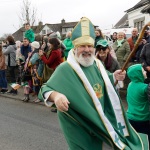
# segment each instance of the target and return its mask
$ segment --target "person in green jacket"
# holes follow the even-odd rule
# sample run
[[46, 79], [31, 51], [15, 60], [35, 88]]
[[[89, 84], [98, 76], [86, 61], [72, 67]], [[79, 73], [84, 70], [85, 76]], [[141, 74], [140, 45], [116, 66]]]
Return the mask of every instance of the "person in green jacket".
[[137, 132], [144, 133], [148, 135], [150, 142], [150, 85], [149, 85], [143, 82], [147, 76], [146, 77], [146, 72], [143, 68], [141, 64], [135, 64], [137, 65], [133, 65], [128, 68], [127, 73], [128, 76], [131, 81], [127, 89], [127, 104], [128, 102], [127, 116], [131, 124]]
[[125, 78], [125, 71], [123, 72], [120, 70], [116, 70], [113, 74], [106, 71], [101, 61], [95, 58], [95, 53], [94, 42], [95, 36], [94, 31], [94, 27], [89, 18], [83, 17], [79, 23], [77, 24], [72, 33], [72, 40], [75, 47], [74, 49], [70, 50], [67, 60], [63, 63], [58, 66], [55, 71], [51, 77], [41, 88], [39, 94], [39, 98], [45, 101], [45, 104], [50, 107], [54, 103], [56, 107], [60, 125], [63, 132], [66, 140], [68, 144], [69, 150], [106, 150], [106, 144], [110, 146], [114, 150], [148, 150], [148, 141], [146, 135], [137, 133], [136, 131], [132, 129], [128, 121], [126, 116], [121, 102], [117, 92], [114, 86], [115, 79], [121, 81]]
[[122, 67], [129, 55], [131, 51], [130, 52], [130, 48], [129, 44], [125, 38], [124, 40], [124, 33], [122, 32], [118, 32], [117, 36], [117, 40], [114, 42], [112, 46], [116, 54], [117, 58], [118, 61], [121, 67]]
[[26, 23], [25, 26], [26, 31], [25, 32], [24, 37], [28, 39], [31, 44], [35, 39], [35, 35], [32, 29], [31, 28], [30, 24], [28, 23]]
[[69, 51], [74, 47], [74, 46], [70, 37], [71, 37], [71, 31], [68, 31], [66, 35], [66, 38], [63, 42], [63, 43], [66, 47], [65, 52], [64, 50], [65, 56], [66, 61], [67, 59]]

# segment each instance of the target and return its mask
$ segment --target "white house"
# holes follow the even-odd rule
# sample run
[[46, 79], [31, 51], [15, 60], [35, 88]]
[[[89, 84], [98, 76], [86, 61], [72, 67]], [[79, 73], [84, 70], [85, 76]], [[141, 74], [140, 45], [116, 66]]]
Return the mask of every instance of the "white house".
[[139, 31], [143, 28], [142, 27], [150, 21], [150, 0], [141, 0], [131, 8], [130, 8], [124, 12], [126, 12], [126, 13], [116, 24], [114, 27], [115, 28], [128, 28], [137, 27]]
[[[36, 36], [36, 37], [40, 38], [44, 35], [47, 35], [51, 33], [52, 32], [58, 32], [56, 31], [60, 32], [60, 33], [63, 39], [64, 37], [65, 39], [65, 36], [67, 32], [68, 31], [72, 31], [74, 27], [75, 27], [78, 22], [65, 22], [64, 18], [63, 20], [62, 18], [61, 23], [51, 24], [45, 24], [44, 26], [42, 22], [38, 22], [40, 23], [36, 26], [33, 26], [31, 27], [33, 30]], [[25, 28], [23, 27], [19, 29], [14, 33], [12, 34], [15, 39], [16, 40], [18, 40], [22, 41], [23, 40], [23, 36], [25, 31]]]
[[45, 25], [39, 33], [41, 35], [45, 35], [49, 33], [53, 32], [50, 27], [46, 24]]
[[149, 0], [142, 0], [133, 7], [127, 10], [126, 11], [128, 15], [128, 23], [129, 27], [137, 27], [139, 31], [143, 28], [142, 27], [150, 21], [150, 14], [148, 13], [146, 13], [146, 11], [148, 8], [150, 4]]

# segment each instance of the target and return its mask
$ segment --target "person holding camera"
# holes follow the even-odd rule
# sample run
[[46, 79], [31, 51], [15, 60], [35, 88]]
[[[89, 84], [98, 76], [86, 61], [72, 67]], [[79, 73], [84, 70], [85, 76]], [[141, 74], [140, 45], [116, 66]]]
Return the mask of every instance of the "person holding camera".
[[[11, 36], [9, 36], [6, 38], [7, 44], [3, 43], [3, 53], [5, 56], [6, 60], [6, 64], [8, 68], [9, 73], [10, 77], [9, 75], [11, 83], [16, 83], [16, 78], [15, 74], [16, 66], [16, 48], [17, 50], [14, 38]], [[17, 94], [17, 90], [16, 90], [12, 88], [11, 90], [7, 92], [7, 93], [15, 95]]]

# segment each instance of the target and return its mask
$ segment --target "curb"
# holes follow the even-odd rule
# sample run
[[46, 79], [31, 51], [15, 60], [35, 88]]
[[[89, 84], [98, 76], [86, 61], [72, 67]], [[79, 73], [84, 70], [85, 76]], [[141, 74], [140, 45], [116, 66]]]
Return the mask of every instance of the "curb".
[[[15, 100], [22, 101], [23, 102], [20, 98], [16, 95], [12, 96], [14, 95], [1, 94], [0, 95], [2, 97], [3, 97]], [[45, 106], [44, 102], [34, 103], [36, 102], [30, 101], [28, 102], [24, 102], [25, 103], [29, 103], [36, 104], [40, 105]]]

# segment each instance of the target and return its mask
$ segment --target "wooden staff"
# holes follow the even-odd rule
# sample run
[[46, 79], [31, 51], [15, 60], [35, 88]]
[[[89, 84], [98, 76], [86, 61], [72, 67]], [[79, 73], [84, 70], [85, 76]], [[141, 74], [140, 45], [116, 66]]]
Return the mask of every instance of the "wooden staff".
[[[149, 26], [150, 26], [150, 22], [148, 23], [143, 27], [137, 40], [132, 51], [131, 52], [128, 57], [121, 70], [122, 70], [122, 72], [126, 69], [129, 62], [135, 53], [139, 45], [139, 44], [141, 41], [144, 35], [145, 31], [148, 25]], [[117, 80], [115, 83], [115, 86], [118, 82]]]
[[122, 72], [123, 71], [127, 68], [127, 66], [132, 57], [135, 53], [139, 45], [139, 44], [141, 41], [144, 35], [145, 31], [148, 25], [149, 27], [150, 25], [150, 21], [149, 23], [145, 25], [140, 33], [140, 34], [137, 40], [133, 49], [129, 55], [127, 59], [122, 68]]

